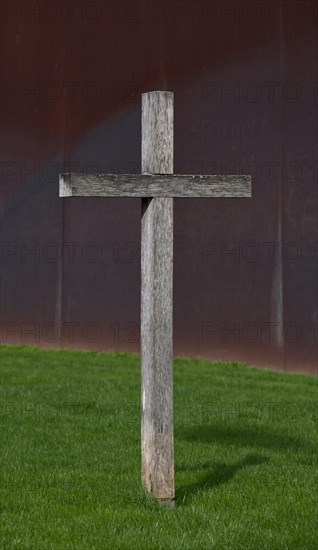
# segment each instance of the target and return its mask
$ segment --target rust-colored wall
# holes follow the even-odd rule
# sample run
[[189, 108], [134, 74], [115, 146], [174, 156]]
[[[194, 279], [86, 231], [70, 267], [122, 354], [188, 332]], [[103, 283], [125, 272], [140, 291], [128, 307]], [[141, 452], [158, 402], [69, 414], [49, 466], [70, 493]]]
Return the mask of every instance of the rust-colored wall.
[[[318, 315], [317, 134], [318, 75], [317, 2], [148, 1], [43, 2], [14, 0], [1, 2], [0, 25], [1, 129], [0, 133], [2, 246], [1, 267], [1, 319], [2, 341], [54, 346], [66, 345], [86, 348], [139, 350], [140, 238], [140, 200], [131, 199], [58, 199], [58, 172], [68, 171], [140, 172], [140, 93], [163, 88], [175, 92], [175, 172], [188, 173], [252, 173], [254, 197], [250, 200], [175, 199], [174, 337], [176, 354], [238, 360], [281, 369], [317, 372]], [[26, 247], [35, 251], [34, 255], [25, 253]]]

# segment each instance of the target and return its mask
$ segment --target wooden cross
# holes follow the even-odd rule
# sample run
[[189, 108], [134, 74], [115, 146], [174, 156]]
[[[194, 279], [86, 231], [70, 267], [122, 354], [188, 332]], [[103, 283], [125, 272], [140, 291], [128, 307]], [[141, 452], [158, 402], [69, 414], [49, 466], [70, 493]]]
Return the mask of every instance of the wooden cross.
[[163, 505], [174, 506], [173, 397], [172, 367], [173, 357], [173, 197], [251, 197], [251, 177], [244, 175], [173, 175], [173, 93], [164, 91], [154, 91], [142, 94], [142, 175], [108, 174], [60, 174], [60, 197], [138, 197], [142, 198], [141, 239], [141, 425], [142, 481], [145, 491], [151, 494]]

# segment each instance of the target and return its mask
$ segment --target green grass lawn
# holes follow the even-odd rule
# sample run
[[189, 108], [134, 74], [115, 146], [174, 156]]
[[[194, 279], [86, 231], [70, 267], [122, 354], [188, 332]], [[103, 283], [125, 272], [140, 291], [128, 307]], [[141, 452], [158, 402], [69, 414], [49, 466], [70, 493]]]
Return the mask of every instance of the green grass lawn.
[[145, 497], [140, 487], [140, 369], [138, 356], [122, 353], [100, 353], [62, 350], [54, 351], [27, 347], [1, 346], [1, 453], [1, 548], [5, 550], [18, 548], [40, 550], [148, 549], [287, 550], [318, 550], [317, 485], [317, 379], [306, 375], [279, 373], [240, 365], [200, 360], [176, 359], [174, 366], [174, 403], [176, 508], [163, 510], [151, 499]]

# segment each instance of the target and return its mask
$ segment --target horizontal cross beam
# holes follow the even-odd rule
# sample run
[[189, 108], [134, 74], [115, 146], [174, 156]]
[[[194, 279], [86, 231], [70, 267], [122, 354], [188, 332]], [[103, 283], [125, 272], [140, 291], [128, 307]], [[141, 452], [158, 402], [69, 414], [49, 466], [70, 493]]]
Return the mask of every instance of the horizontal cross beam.
[[201, 197], [230, 198], [251, 197], [251, 176], [247, 175], [184, 175], [162, 174], [92, 174], [71, 173], [60, 175], [59, 197], [130, 197], [193, 198]]

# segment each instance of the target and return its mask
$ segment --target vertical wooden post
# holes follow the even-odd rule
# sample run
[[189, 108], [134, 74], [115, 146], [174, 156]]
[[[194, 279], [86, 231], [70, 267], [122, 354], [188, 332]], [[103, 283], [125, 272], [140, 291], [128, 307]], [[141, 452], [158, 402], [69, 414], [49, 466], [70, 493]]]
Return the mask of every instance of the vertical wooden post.
[[[173, 440], [173, 307], [173, 198], [151, 198], [142, 200], [141, 257], [141, 433], [142, 467], [142, 480], [145, 491], [150, 493], [162, 504], [174, 506], [174, 463]], [[173, 174], [173, 92], [154, 91], [142, 95], [142, 173]]]

